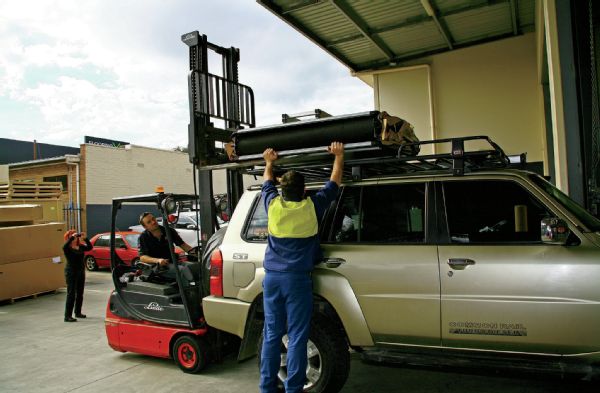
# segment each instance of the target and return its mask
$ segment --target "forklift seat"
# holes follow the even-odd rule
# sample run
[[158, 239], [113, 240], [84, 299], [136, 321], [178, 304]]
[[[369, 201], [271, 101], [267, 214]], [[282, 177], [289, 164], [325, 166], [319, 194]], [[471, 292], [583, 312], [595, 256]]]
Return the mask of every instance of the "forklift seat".
[[143, 281], [136, 281], [127, 283], [127, 292], [139, 292], [152, 295], [167, 296], [179, 293], [176, 283], [166, 284], [160, 284], [151, 282]]

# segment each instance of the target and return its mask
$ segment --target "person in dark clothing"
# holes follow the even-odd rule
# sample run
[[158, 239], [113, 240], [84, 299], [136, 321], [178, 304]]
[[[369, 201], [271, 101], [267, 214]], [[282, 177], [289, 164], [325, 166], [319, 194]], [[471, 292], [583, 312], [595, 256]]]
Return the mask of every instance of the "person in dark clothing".
[[287, 355], [287, 378], [284, 383], [286, 393], [301, 393], [306, 380], [307, 350], [313, 301], [311, 273], [315, 264], [319, 263], [322, 259], [318, 233], [318, 224], [331, 202], [335, 200], [342, 178], [344, 159], [344, 145], [334, 141], [327, 150], [335, 156], [330, 180], [314, 195], [305, 198], [304, 179], [300, 173], [293, 171], [286, 172], [280, 179], [282, 195], [278, 193], [274, 180], [273, 163], [278, 157], [277, 152], [272, 149], [266, 149], [263, 154], [265, 160], [264, 181], [262, 188], [262, 195], [268, 219], [268, 242], [263, 265], [265, 272], [263, 284], [264, 330], [260, 369], [260, 389], [262, 393], [273, 393], [278, 391], [278, 373], [281, 363], [281, 350], [282, 338], [286, 332], [288, 336]]
[[74, 309], [76, 318], [86, 318], [86, 315], [82, 313], [82, 307], [85, 282], [84, 253], [94, 248], [85, 236], [85, 233], [78, 233], [74, 230], [68, 230], [64, 236], [66, 242], [63, 246], [63, 250], [67, 261], [65, 268], [65, 275], [67, 286], [67, 293], [64, 320], [66, 322], [76, 322], [77, 320], [72, 315]]
[[[152, 213], [145, 212], [140, 215], [139, 223], [146, 229], [139, 237], [139, 251], [140, 261], [149, 264], [157, 264], [162, 270], [158, 269], [158, 273], [163, 277], [174, 280], [176, 279], [175, 265], [170, 262], [171, 256], [165, 227], [158, 224], [156, 219]], [[197, 270], [197, 264], [188, 263], [179, 264], [179, 269], [185, 286], [195, 285], [193, 271]], [[172, 228], [168, 227], [174, 244], [189, 253], [193, 248], [182, 240], [178, 233]]]

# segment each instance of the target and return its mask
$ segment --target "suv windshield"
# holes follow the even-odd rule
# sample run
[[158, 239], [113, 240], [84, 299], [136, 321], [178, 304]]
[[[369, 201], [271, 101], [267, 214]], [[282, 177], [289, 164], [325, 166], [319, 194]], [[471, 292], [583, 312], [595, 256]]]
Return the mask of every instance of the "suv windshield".
[[533, 182], [544, 190], [547, 194], [551, 196], [565, 208], [591, 231], [600, 231], [600, 220], [595, 217], [581, 206], [568, 197], [568, 196], [546, 180], [537, 174], [533, 174], [529, 176]]

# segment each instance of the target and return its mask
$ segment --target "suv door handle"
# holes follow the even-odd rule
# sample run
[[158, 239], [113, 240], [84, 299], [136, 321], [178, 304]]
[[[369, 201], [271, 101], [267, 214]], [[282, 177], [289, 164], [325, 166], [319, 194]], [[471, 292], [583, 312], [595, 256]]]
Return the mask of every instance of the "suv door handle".
[[325, 263], [326, 267], [332, 268], [336, 268], [340, 266], [342, 264], [346, 262], [344, 259], [340, 258], [324, 258], [323, 261]]
[[450, 267], [454, 269], [461, 270], [467, 267], [468, 266], [475, 265], [476, 262], [474, 260], [465, 258], [449, 258], [447, 263]]

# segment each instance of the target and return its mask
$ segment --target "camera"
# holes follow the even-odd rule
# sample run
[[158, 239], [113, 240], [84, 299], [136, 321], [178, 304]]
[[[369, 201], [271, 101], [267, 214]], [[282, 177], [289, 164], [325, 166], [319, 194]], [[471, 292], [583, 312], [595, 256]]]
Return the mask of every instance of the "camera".
[[77, 233], [73, 236], [76, 237], [81, 237], [81, 233]]

